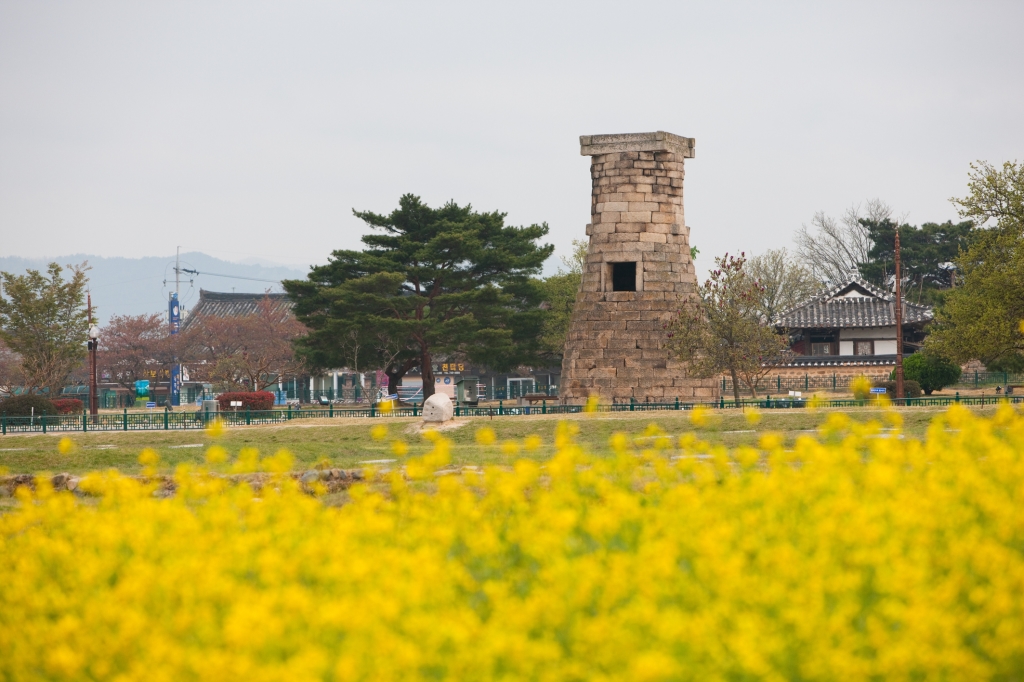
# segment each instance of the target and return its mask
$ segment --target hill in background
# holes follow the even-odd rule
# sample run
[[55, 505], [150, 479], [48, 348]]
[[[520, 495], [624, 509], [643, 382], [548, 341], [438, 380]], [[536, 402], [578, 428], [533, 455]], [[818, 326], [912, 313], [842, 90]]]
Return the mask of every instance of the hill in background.
[[[100, 321], [104, 323], [114, 314], [166, 313], [169, 293], [174, 291], [174, 256], [135, 258], [110, 258], [81, 254], [52, 258], [25, 258], [13, 256], [0, 256], [0, 270], [22, 275], [28, 269], [44, 270], [50, 261], [63, 265], [88, 262], [92, 269], [88, 272], [93, 304], [97, 307]], [[200, 275], [182, 274], [180, 290], [183, 308], [188, 311], [198, 300], [200, 288], [211, 291], [248, 293], [281, 292], [280, 279], [306, 278], [307, 270], [293, 267], [231, 262], [197, 252], [181, 254], [181, 267], [199, 271]]]

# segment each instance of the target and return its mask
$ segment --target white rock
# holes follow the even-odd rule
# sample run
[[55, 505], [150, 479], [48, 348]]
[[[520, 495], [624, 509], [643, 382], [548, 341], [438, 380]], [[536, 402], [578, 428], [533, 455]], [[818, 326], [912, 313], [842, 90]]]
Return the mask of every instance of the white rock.
[[451, 400], [445, 393], [435, 393], [431, 397], [427, 398], [423, 405], [423, 419], [425, 422], [440, 423], [453, 419], [454, 413], [454, 408]]

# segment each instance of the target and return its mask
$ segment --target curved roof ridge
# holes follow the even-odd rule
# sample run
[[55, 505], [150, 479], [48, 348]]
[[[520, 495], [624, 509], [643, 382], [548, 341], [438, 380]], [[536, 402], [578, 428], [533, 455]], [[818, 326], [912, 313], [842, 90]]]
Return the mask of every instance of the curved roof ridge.
[[860, 277], [857, 277], [849, 279], [840, 285], [830, 290], [823, 298], [830, 299], [834, 298], [844, 291], [853, 286], [856, 286], [866, 291], [872, 296], [888, 301], [892, 301], [896, 297], [891, 293], [879, 288]]

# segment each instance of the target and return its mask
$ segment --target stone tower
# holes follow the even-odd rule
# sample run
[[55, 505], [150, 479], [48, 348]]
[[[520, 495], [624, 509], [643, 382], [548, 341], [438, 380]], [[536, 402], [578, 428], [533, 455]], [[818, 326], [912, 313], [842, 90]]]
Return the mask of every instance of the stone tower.
[[685, 377], [683, 364], [672, 359], [664, 346], [664, 325], [679, 308], [679, 300], [694, 293], [696, 280], [689, 248], [689, 229], [685, 226], [683, 204], [684, 159], [694, 157], [694, 140], [664, 132], [581, 136], [581, 155], [592, 156], [592, 221], [587, 226], [589, 248], [565, 349], [561, 380], [561, 397], [573, 403], [595, 394], [604, 400], [633, 398], [640, 401], [660, 402], [677, 398], [688, 401], [715, 397], [716, 382]]

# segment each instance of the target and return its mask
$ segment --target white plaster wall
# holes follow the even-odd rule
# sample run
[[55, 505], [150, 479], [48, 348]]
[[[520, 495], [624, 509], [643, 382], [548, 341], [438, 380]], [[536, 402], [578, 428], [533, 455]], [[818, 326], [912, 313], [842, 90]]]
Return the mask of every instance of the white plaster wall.
[[839, 355], [853, 355], [854, 352], [853, 341], [842, 341], [842, 339], [839, 343]]
[[897, 351], [897, 344], [895, 338], [891, 340], [876, 340], [874, 344], [874, 351], [876, 355], [895, 355]]
[[[840, 329], [840, 341], [844, 340], [863, 339], [891, 339], [895, 340], [896, 336], [895, 326], [889, 326], [885, 327], [875, 327]], [[876, 354], [881, 354], [877, 349], [876, 343]]]

